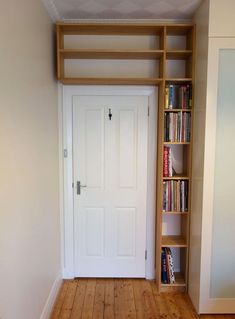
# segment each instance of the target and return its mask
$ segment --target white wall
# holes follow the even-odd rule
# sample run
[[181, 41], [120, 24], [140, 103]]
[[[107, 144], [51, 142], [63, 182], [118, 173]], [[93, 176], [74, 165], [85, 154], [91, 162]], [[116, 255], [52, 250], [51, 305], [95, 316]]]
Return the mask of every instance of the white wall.
[[1, 54], [0, 65], [0, 192], [0, 319], [39, 319], [53, 284], [60, 270], [59, 225], [58, 165], [57, 102], [57, 86], [53, 76], [52, 41], [52, 25], [43, 6], [39, 0], [10, 0], [1, 2], [0, 19], [0, 50]]
[[234, 21], [235, 11], [235, 1], [233, 0], [210, 0], [210, 14], [209, 35], [211, 37], [235, 37], [235, 25]]
[[190, 234], [189, 266], [189, 285], [188, 290], [192, 301], [197, 311], [199, 311], [200, 291], [201, 258], [201, 241], [202, 219], [202, 208], [204, 161], [205, 122], [206, 110], [207, 84], [207, 69], [208, 47], [209, 8], [209, 0], [203, 0], [195, 15], [194, 20], [196, 24], [196, 57], [195, 88], [194, 123], [193, 155], [192, 176], [192, 208]]

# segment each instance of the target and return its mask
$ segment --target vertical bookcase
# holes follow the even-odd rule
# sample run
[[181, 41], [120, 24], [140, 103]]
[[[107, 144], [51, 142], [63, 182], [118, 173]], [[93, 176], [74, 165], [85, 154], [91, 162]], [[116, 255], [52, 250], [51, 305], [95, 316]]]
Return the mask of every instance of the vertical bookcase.
[[[159, 291], [187, 291], [187, 286], [188, 259], [189, 241], [189, 230], [191, 209], [191, 172], [192, 150], [193, 118], [193, 100], [194, 78], [194, 57], [195, 29], [193, 25], [183, 26], [172, 25], [165, 27], [164, 44], [163, 71], [163, 80], [159, 92], [158, 136], [157, 196], [157, 219], [156, 254], [156, 279]], [[177, 118], [190, 118], [190, 139], [182, 138], [166, 139], [167, 131], [169, 134], [169, 126], [166, 128], [166, 117], [170, 116]], [[174, 90], [178, 90], [183, 86], [185, 87], [190, 86], [192, 96], [192, 100], [190, 108], [182, 108], [182, 103], [179, 103], [179, 97], [175, 102], [173, 108], [166, 104], [166, 88], [173, 85]], [[166, 191], [166, 187], [173, 185], [184, 185], [187, 190], [187, 207], [183, 209], [176, 204], [173, 208], [166, 202], [170, 200], [165, 198]], [[172, 252], [175, 271], [175, 283], [166, 282], [164, 284], [161, 277], [162, 265], [162, 249], [170, 248]], [[169, 176], [164, 175], [164, 147], [170, 148], [172, 158], [176, 159], [175, 164], [179, 169]], [[164, 198], [164, 204], [168, 205], [168, 209], [163, 209], [163, 196]], [[181, 189], [177, 187], [178, 192]], [[178, 203], [181, 203], [179, 198]]]

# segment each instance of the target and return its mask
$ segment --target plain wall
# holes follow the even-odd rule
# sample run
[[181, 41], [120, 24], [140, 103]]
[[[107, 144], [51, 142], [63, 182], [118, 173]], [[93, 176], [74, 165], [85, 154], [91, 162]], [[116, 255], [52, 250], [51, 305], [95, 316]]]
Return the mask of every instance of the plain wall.
[[53, 58], [52, 24], [40, 0], [10, 0], [1, 2], [0, 19], [0, 50], [1, 54], [0, 65], [0, 178], [0, 319], [39, 319], [54, 282], [58, 277], [60, 270], [59, 206], [58, 153], [57, 85], [54, 79]]
[[210, 0], [210, 16], [209, 21], [210, 19], [209, 28], [209, 37], [235, 37], [235, 25], [234, 21], [235, 9], [235, 1], [233, 0]]

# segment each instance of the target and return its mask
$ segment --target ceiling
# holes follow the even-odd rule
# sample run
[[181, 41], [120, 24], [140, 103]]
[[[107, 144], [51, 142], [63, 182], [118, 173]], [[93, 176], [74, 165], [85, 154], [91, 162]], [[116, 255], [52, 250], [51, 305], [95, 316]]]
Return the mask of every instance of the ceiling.
[[163, 20], [168, 19], [179, 20], [190, 19], [202, 0], [42, 0], [44, 3], [49, 13], [53, 20], [62, 20], [99, 19], [159, 19]]

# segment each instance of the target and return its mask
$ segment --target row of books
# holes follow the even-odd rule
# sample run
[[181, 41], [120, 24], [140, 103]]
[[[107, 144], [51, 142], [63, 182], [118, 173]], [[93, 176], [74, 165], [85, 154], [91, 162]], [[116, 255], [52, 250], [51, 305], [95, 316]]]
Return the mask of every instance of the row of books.
[[170, 284], [175, 283], [175, 279], [173, 262], [173, 258], [171, 249], [166, 247], [163, 247], [161, 251], [161, 279], [162, 283], [166, 284]]
[[190, 142], [190, 138], [191, 118], [191, 114], [187, 112], [165, 112], [164, 115], [164, 141], [167, 142]]
[[173, 167], [172, 149], [168, 146], [164, 146], [163, 157], [163, 176], [166, 177], [171, 177], [175, 175], [175, 171]]
[[168, 109], [191, 109], [192, 107], [192, 85], [190, 84], [184, 85], [170, 84], [165, 87], [165, 108]]
[[186, 212], [188, 211], [188, 181], [186, 180], [170, 180], [168, 181], [163, 181], [163, 211], [165, 212], [169, 211]]

